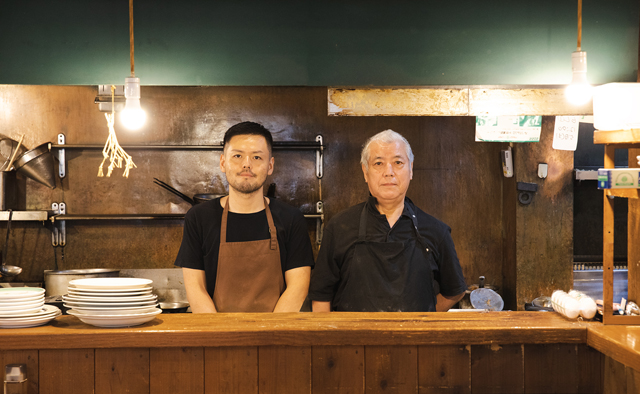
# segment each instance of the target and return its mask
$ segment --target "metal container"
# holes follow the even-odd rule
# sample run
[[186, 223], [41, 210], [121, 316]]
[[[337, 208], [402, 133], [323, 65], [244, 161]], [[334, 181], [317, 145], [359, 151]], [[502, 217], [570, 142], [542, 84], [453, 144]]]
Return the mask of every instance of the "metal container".
[[186, 313], [189, 307], [190, 306], [188, 302], [160, 302], [159, 305], [162, 310], [162, 313]]
[[67, 294], [68, 285], [71, 280], [87, 278], [106, 277], [118, 277], [120, 270], [118, 269], [106, 269], [100, 268], [98, 269], [78, 269], [58, 271], [48, 270], [44, 270], [45, 292], [45, 296], [49, 297], [50, 296], [63, 295]]
[[16, 160], [14, 164], [16, 171], [52, 189], [56, 188], [53, 156], [50, 151], [49, 143], [45, 143], [19, 156]]

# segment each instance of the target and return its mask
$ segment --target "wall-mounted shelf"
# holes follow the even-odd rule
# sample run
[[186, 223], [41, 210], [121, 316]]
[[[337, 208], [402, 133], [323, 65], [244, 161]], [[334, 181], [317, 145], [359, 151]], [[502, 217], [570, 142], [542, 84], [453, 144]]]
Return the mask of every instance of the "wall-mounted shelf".
[[[315, 141], [273, 141], [272, 150], [311, 150], [315, 151], [316, 157], [316, 177], [320, 180], [323, 176], [323, 156], [325, 147], [322, 135], [317, 135]], [[66, 149], [85, 150], [104, 150], [104, 145], [88, 144], [67, 144], [65, 135], [62, 133], [58, 135], [58, 144], [49, 144], [50, 149], [57, 149], [58, 166], [60, 179], [66, 176]], [[165, 151], [188, 150], [213, 150], [222, 151], [225, 147], [221, 144], [215, 144], [213, 145], [123, 145], [122, 148], [129, 150], [158, 150]]]
[[[216, 150], [223, 151], [223, 144], [215, 144], [213, 145], [122, 145], [122, 148], [126, 150]], [[272, 148], [275, 150], [314, 150], [323, 149], [324, 147], [321, 141], [274, 141]], [[87, 144], [52, 144], [51, 149], [67, 149], [90, 150], [102, 150], [105, 145]]]
[[[46, 221], [53, 213], [53, 211], [12, 211], [12, 216], [11, 221]], [[9, 217], [9, 211], [0, 211], [0, 221], [7, 221]]]
[[[86, 214], [82, 215], [78, 214], [64, 214], [51, 216], [50, 220], [55, 223], [57, 221], [81, 221], [104, 220], [179, 220], [184, 219], [185, 214], [180, 213], [176, 214]], [[304, 214], [305, 218], [318, 219], [324, 216], [320, 214]]]

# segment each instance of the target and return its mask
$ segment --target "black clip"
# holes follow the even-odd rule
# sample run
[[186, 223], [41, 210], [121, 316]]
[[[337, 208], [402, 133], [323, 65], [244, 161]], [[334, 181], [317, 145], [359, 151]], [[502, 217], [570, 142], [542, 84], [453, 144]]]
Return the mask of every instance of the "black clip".
[[517, 190], [521, 192], [518, 195], [518, 199], [521, 204], [526, 205], [531, 204], [533, 197], [533, 193], [537, 192], [538, 186], [536, 183], [517, 182]]

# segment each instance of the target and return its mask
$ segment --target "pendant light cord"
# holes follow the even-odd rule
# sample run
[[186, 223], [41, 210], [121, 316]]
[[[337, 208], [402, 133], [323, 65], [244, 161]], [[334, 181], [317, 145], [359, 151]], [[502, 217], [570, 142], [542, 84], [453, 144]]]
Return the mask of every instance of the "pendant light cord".
[[[578, 0], [578, 25], [577, 46], [577, 52], [581, 51], [582, 30], [582, 0]], [[129, 0], [132, 1], [134, 0]]]
[[135, 77], [134, 68], [134, 45], [133, 10], [133, 0], [129, 0], [129, 20], [130, 50], [130, 59], [131, 73], [131, 77]]

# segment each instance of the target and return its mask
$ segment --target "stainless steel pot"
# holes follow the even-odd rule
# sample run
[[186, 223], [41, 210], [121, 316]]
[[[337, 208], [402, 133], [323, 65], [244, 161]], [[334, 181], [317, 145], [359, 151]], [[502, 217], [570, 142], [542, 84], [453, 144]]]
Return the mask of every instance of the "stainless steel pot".
[[100, 268], [96, 269], [78, 269], [57, 271], [51, 270], [44, 270], [45, 292], [45, 296], [49, 297], [50, 296], [63, 295], [67, 294], [68, 285], [71, 280], [77, 279], [103, 277], [118, 277], [120, 270], [118, 269], [107, 269]]

